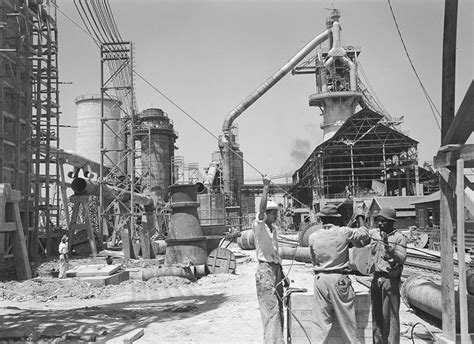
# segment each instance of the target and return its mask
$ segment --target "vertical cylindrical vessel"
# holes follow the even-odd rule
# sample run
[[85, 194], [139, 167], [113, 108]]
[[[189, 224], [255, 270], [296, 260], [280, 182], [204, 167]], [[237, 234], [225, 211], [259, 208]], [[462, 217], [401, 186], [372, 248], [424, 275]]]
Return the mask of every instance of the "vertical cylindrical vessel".
[[[97, 162], [101, 161], [101, 110], [101, 95], [83, 95], [76, 98], [75, 102], [77, 106], [76, 114], [77, 118], [76, 147], [75, 151], [80, 155]], [[113, 165], [118, 163], [120, 153], [116, 150], [120, 150], [123, 145], [118, 134], [120, 125], [119, 121], [121, 114], [120, 108], [121, 104], [120, 100], [116, 98], [110, 99], [104, 97], [104, 118], [109, 119], [104, 127], [104, 149], [109, 150], [106, 155], [112, 159], [104, 159], [104, 165], [108, 167], [113, 167]]]
[[140, 126], [135, 130], [136, 139], [141, 141], [141, 166], [144, 185], [164, 198], [168, 187], [172, 184], [172, 177], [171, 173], [172, 159], [174, 156], [175, 142], [177, 138], [177, 133], [174, 129], [173, 123], [162, 109], [155, 108], [150, 108], [142, 112], [139, 117]]
[[203, 234], [199, 221], [197, 209], [198, 206], [196, 184], [182, 184], [169, 186], [172, 211], [169, 232], [166, 241], [167, 246], [166, 251], [165, 264], [169, 266], [175, 264], [186, 264], [191, 263], [194, 265], [199, 265], [206, 264], [207, 260], [206, 239]]

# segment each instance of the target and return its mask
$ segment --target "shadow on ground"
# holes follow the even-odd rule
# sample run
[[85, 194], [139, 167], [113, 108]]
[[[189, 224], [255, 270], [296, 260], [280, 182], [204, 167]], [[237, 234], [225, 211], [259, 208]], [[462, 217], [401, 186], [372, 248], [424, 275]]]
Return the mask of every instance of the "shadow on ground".
[[173, 297], [157, 300], [134, 301], [111, 303], [103, 306], [66, 310], [30, 310], [14, 307], [0, 308], [0, 341], [14, 341], [23, 342], [27, 339], [33, 341], [56, 338], [62, 338], [67, 340], [108, 341], [124, 335], [137, 328], [145, 328], [149, 323], [179, 320], [205, 313], [216, 308], [228, 298], [222, 294], [213, 295], [198, 295]]

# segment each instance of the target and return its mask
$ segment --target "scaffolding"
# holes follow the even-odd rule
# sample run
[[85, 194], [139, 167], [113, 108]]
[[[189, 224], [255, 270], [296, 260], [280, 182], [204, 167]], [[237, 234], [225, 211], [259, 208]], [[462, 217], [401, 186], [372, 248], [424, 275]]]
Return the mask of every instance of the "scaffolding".
[[[53, 253], [52, 242], [53, 232], [59, 228], [59, 196], [57, 180], [59, 169], [55, 156], [50, 153], [50, 146], [59, 147], [59, 105], [57, 43], [58, 34], [56, 22], [56, 3], [52, 0], [44, 2], [0, 0], [0, 57], [1, 71], [0, 96], [1, 136], [0, 141], [1, 157], [0, 182], [8, 183], [21, 192], [20, 210], [25, 234], [29, 239], [30, 256], [36, 259], [38, 254], [38, 245], [40, 237], [46, 236], [46, 245], [41, 249], [49, 254]], [[0, 251], [9, 243], [5, 236], [0, 241]]]
[[[113, 230], [121, 232], [125, 256], [129, 259], [132, 254], [129, 239], [136, 234], [136, 222], [140, 215], [140, 207], [135, 207], [134, 196], [136, 191], [137, 181], [135, 173], [135, 138], [134, 134], [135, 124], [135, 108], [133, 80], [133, 46], [131, 42], [119, 42], [115, 43], [101, 43], [101, 97], [102, 101], [101, 120], [101, 144], [99, 214], [99, 233], [103, 233], [105, 223], [110, 223], [110, 218], [113, 217], [112, 224]], [[104, 105], [104, 99], [114, 101], [121, 109], [121, 117], [107, 117]], [[106, 200], [104, 191], [108, 184], [114, 186], [122, 190], [116, 194], [112, 200]], [[114, 141], [118, 143], [115, 149], [107, 148], [104, 139], [104, 132], [110, 132]], [[116, 94], [129, 101], [119, 103], [116, 98]], [[129, 193], [128, 200], [124, 201], [125, 193]], [[110, 168], [106, 171], [103, 164], [107, 164]]]
[[362, 109], [347, 120], [332, 138], [317, 146], [300, 169], [295, 172], [293, 176], [294, 186], [292, 192], [306, 204], [310, 204], [312, 199], [323, 198], [345, 198], [351, 195], [357, 197], [363, 197], [376, 194], [381, 195], [417, 195], [422, 192], [419, 186], [421, 170], [423, 179], [428, 180], [435, 174], [418, 167], [417, 141], [396, 130], [384, 121], [384, 116], [368, 109]]

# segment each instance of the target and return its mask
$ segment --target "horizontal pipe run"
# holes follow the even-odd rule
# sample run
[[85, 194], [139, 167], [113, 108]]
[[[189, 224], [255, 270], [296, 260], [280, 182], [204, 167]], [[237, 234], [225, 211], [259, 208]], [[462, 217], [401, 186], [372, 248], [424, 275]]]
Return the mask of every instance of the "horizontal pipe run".
[[[76, 178], [72, 181], [71, 186], [72, 190], [74, 191], [76, 195], [88, 195], [99, 196], [100, 185], [97, 181], [92, 181], [82, 178]], [[107, 185], [103, 185], [104, 194], [105, 198], [112, 199], [119, 197], [119, 200], [125, 202], [130, 200], [131, 195], [130, 191], [124, 190], [113, 186]], [[153, 205], [153, 200], [151, 196], [146, 195], [139, 193], [134, 193], [134, 203], [144, 205]]]

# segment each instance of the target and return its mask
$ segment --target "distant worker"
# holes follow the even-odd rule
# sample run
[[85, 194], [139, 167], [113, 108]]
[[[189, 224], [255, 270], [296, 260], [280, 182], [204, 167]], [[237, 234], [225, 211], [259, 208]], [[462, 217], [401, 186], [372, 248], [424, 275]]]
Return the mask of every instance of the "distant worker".
[[391, 208], [382, 208], [376, 217], [378, 225], [378, 229], [371, 229], [370, 234], [372, 241], [372, 254], [374, 264], [372, 268], [374, 276], [371, 285], [371, 293], [373, 329], [373, 343], [378, 344], [398, 344], [400, 341], [400, 321], [399, 317], [400, 299], [400, 280], [404, 263], [406, 258], [406, 247], [407, 243], [404, 235], [394, 229], [394, 224], [396, 216], [395, 210]]
[[309, 238], [309, 245], [314, 272], [314, 301], [313, 320], [314, 324], [313, 337], [316, 343], [326, 343], [330, 331], [335, 318], [339, 323], [341, 335], [345, 343], [359, 343], [354, 304], [355, 295], [350, 278], [349, 257], [348, 247], [349, 243], [356, 247], [366, 246], [370, 241], [369, 233], [365, 225], [365, 213], [359, 208], [355, 214], [355, 218], [360, 228], [339, 227], [341, 215], [335, 206], [325, 206], [318, 214], [324, 226], [317, 229]]
[[66, 276], [66, 272], [68, 269], [68, 237], [67, 235], [63, 235], [63, 236], [60, 243], [58, 248], [59, 254], [59, 273], [58, 277], [61, 278], [65, 278]]
[[264, 343], [268, 344], [281, 343], [285, 343], [283, 336], [283, 285], [287, 283], [282, 270], [281, 259], [278, 254], [277, 229], [275, 225], [278, 215], [278, 206], [275, 202], [267, 201], [270, 179], [263, 177], [263, 192], [257, 216], [253, 224], [253, 228], [255, 236], [256, 256], [258, 260], [258, 266], [256, 274], [256, 287], [264, 333]]

